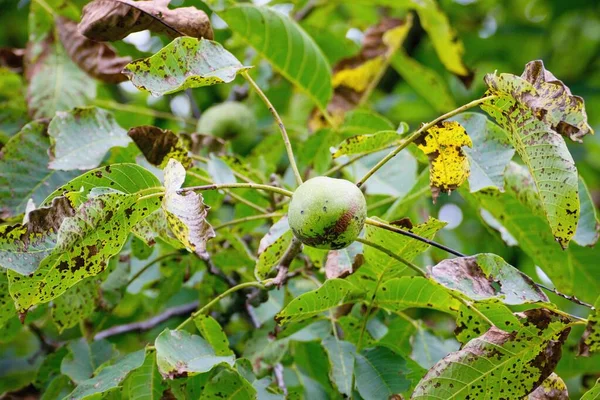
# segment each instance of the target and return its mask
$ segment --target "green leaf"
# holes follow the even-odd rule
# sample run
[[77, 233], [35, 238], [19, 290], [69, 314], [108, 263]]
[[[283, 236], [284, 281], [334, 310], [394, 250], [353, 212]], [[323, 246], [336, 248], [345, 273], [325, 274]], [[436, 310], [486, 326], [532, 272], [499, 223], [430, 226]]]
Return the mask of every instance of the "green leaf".
[[104, 368], [94, 377], [79, 383], [75, 389], [67, 396], [69, 400], [80, 400], [98, 398], [95, 395], [111, 391], [117, 388], [127, 377], [130, 373], [143, 365], [145, 357], [145, 350], [140, 350], [127, 355], [113, 365]]
[[565, 383], [559, 376], [554, 373], [552, 373], [532, 392], [528, 395], [527, 400], [565, 399], [569, 399], [567, 387]]
[[441, 339], [426, 329], [421, 327], [416, 332], [412, 340], [413, 344], [412, 354], [411, 357], [423, 368], [428, 369], [434, 366], [437, 362], [448, 354], [459, 349], [461, 345], [454, 339]]
[[329, 336], [321, 342], [323, 347], [327, 353], [331, 367], [330, 378], [337, 388], [339, 392], [349, 397], [351, 396], [354, 371], [354, 364], [356, 352], [355, 346], [348, 342], [340, 340], [333, 336]]
[[42, 359], [39, 355], [41, 351], [40, 341], [29, 329], [25, 329], [10, 342], [6, 343], [0, 342], [0, 360], [2, 360], [2, 368], [0, 368], [0, 393], [3, 395], [9, 392], [16, 391], [28, 385], [34, 381], [39, 366], [40, 366]]
[[504, 171], [515, 153], [514, 147], [510, 146], [506, 132], [483, 115], [478, 113], [466, 112], [452, 118], [463, 126], [472, 140], [473, 144], [472, 148], [464, 147], [463, 150], [467, 156], [471, 169], [468, 179], [470, 191], [475, 192], [488, 187], [495, 187], [501, 190], [504, 188]]
[[[365, 239], [380, 245], [394, 253], [400, 255], [406, 260], [411, 261], [418, 255], [426, 251], [429, 247], [429, 245], [411, 238], [370, 225], [365, 225]], [[365, 246], [364, 251], [364, 256], [366, 261], [375, 268], [378, 276], [385, 275], [387, 279], [403, 274], [408, 267], [393, 258], [382, 252], [369, 246]], [[417, 225], [408, 230], [413, 233], [428, 239], [433, 239], [436, 233], [447, 224], [432, 217], [431, 217], [425, 223]]]
[[332, 95], [331, 73], [328, 61], [314, 41], [297, 23], [287, 16], [268, 7], [258, 7], [247, 4], [239, 5], [228, 8], [219, 14], [232, 30], [239, 34], [241, 39], [247, 42], [262, 56], [269, 60], [276, 70], [306, 93], [317, 105], [321, 109], [325, 109]]
[[383, 149], [400, 139], [400, 136], [408, 131], [408, 126], [404, 122], [401, 126], [399, 131], [393, 131], [389, 130], [385, 131], [381, 131], [371, 134], [364, 134], [350, 137], [342, 142], [335, 148], [331, 148], [332, 156], [334, 159], [344, 155], [350, 155], [371, 152]]
[[520, 398], [526, 395], [541, 383], [552, 372], [560, 357], [560, 349], [568, 333], [566, 321], [547, 310], [536, 309], [525, 312], [522, 327], [514, 332], [508, 333], [493, 327], [481, 337], [472, 340], [460, 350], [447, 356], [435, 365], [420, 382], [413, 394], [412, 399], [462, 399], [484, 397], [489, 393], [501, 393], [508, 398]]
[[144, 168], [135, 164], [123, 163], [125, 164], [116, 164], [95, 169], [83, 174], [60, 187], [50, 194], [42, 204], [47, 205], [54, 198], [70, 192], [79, 192], [78, 198], [71, 198], [77, 207], [86, 201], [87, 197], [94, 188], [108, 188], [129, 194], [133, 194], [151, 188], [162, 189], [160, 182], [156, 176]]
[[429, 270], [430, 277], [443, 286], [463, 294], [468, 298], [478, 301], [493, 299], [498, 299], [506, 304], [513, 305], [540, 302], [545, 303], [550, 302], [542, 290], [529, 277], [506, 262], [499, 256], [492, 254], [484, 253], [473, 256], [448, 259], [444, 260]]
[[284, 216], [271, 227], [266, 235], [260, 240], [258, 251], [258, 259], [256, 263], [254, 272], [257, 279], [262, 280], [266, 279], [272, 269], [279, 261], [283, 256], [285, 252], [292, 240], [293, 236], [288, 223], [287, 216]]
[[128, 399], [135, 400], [159, 400], [163, 398], [163, 392], [167, 389], [167, 385], [163, 381], [162, 377], [159, 372], [156, 361], [156, 351], [147, 351], [144, 362], [141, 366], [133, 371], [128, 377], [124, 386], [128, 393]]
[[391, 350], [385, 347], [374, 347], [376, 348], [366, 349], [360, 354], [356, 355], [355, 373], [356, 387], [361, 396], [365, 399], [393, 398], [406, 390], [410, 387], [410, 382], [406, 376], [410, 371], [407, 367], [405, 359]]
[[71, 170], [76, 169], [85, 170], [98, 167], [110, 149], [115, 146], [126, 147], [131, 141], [124, 129], [119, 126], [112, 115], [106, 111], [95, 107], [76, 108], [67, 112], [58, 111], [48, 127], [48, 133], [51, 139], [52, 145], [51, 149], [52, 159], [49, 164], [49, 168], [57, 170]]
[[344, 135], [370, 134], [381, 131], [395, 130], [394, 125], [387, 119], [383, 116], [372, 111], [360, 109], [356, 110], [351, 110], [345, 114], [343, 123], [339, 129]]
[[0, 271], [0, 329], [6, 329], [6, 326], [13, 322], [17, 317], [17, 313], [13, 303], [12, 299], [9, 294], [7, 273], [4, 271]]
[[166, 129], [161, 129], [154, 126], [139, 126], [129, 129], [128, 134], [150, 163], [160, 168], [165, 168], [170, 158], [172, 158], [180, 162], [186, 169], [192, 167], [192, 159], [188, 156], [189, 151], [181, 138], [170, 130]]
[[56, 246], [57, 234], [61, 225], [65, 219], [73, 216], [75, 212], [68, 200], [64, 197], [59, 197], [54, 199], [49, 207], [43, 207], [30, 211], [24, 219], [23, 224], [7, 225], [0, 226], [0, 266], [22, 275], [29, 275], [37, 269], [41, 261], [50, 254]]
[[50, 255], [43, 259], [33, 276], [24, 277], [12, 271], [9, 272], [10, 292], [20, 313], [26, 312], [33, 305], [47, 302], [57, 297], [86, 277], [97, 275], [105, 269], [109, 258], [119, 253], [133, 226], [159, 207], [159, 200], [155, 198], [140, 199], [140, 195], [111, 192], [90, 199], [77, 210], [75, 215], [64, 220], [58, 231], [56, 246]]
[[229, 347], [229, 342], [223, 329], [216, 320], [209, 315], [200, 314], [194, 318], [194, 322], [203, 337], [212, 347], [214, 349], [217, 356], [228, 356], [233, 355], [233, 351]]
[[256, 399], [257, 393], [254, 387], [243, 377], [236, 371], [228, 368], [224, 368], [211, 377], [207, 384], [199, 399], [202, 400], [216, 399], [235, 400], [249, 400]]
[[130, 63], [124, 68], [123, 72], [138, 89], [148, 91], [154, 95], [159, 96], [184, 90], [190, 88], [194, 88], [212, 85], [220, 83], [228, 83], [234, 80], [237, 74], [250, 68], [241, 64], [234, 56], [222, 47], [219, 43], [208, 40], [189, 37], [179, 37], [151, 57]]
[[405, 81], [439, 113], [444, 113], [456, 108], [456, 104], [454, 99], [451, 94], [445, 81], [435, 70], [431, 69], [412, 58], [401, 48], [391, 57], [391, 65]]
[[90, 316], [94, 312], [99, 295], [99, 289], [98, 291], [99, 281], [94, 276], [83, 280], [67, 290], [60, 296], [54, 300], [51, 310], [51, 316], [53, 322], [60, 332], [76, 325], [84, 319]]
[[360, 297], [364, 292], [359, 288], [355, 286], [347, 280], [337, 279], [332, 279], [326, 281], [322, 286], [315, 290], [303, 294], [295, 298], [280, 312], [276, 315], [275, 320], [281, 325], [306, 319], [312, 316]]
[[224, 356], [217, 356], [214, 349], [202, 338], [184, 331], [165, 329], [157, 338], [155, 343], [157, 358], [157, 365], [162, 376], [169, 379], [201, 373], [210, 371], [213, 367], [223, 363], [233, 365], [236, 357], [232, 355]]
[[27, 98], [30, 114], [34, 118], [52, 118], [57, 111], [66, 111], [76, 107], [86, 106], [95, 96], [96, 88], [96, 82], [87, 76], [68, 56], [60, 43], [49, 44], [45, 41], [44, 45], [45, 49], [43, 54], [35, 63], [32, 77], [29, 84]]
[[174, 159], [170, 159], [164, 171], [164, 181], [166, 193], [162, 202], [162, 208], [165, 212], [169, 226], [174, 235], [185, 245], [187, 249], [202, 257], [206, 255], [206, 242], [216, 235], [212, 227], [206, 220], [207, 215], [210, 208], [204, 204], [202, 194], [191, 191], [187, 191], [181, 194], [178, 191], [185, 181], [186, 171], [182, 164]]
[[219, 184], [229, 183], [233, 183], [237, 182], [233, 171], [227, 163], [219, 158], [216, 157], [212, 154], [209, 155], [209, 160], [207, 164], [207, 170], [214, 183]]
[[581, 397], [581, 400], [595, 400], [600, 399], [600, 379], [598, 379], [593, 387], [588, 391]]
[[588, 322], [583, 335], [579, 343], [579, 350], [578, 355], [588, 357], [594, 353], [600, 353], [600, 298], [599, 296], [594, 305], [594, 310], [591, 311], [588, 317]]
[[2, 149], [2, 154], [0, 158], [0, 211], [6, 215], [14, 215], [25, 211], [28, 200], [32, 199], [35, 204], [39, 204], [56, 188], [76, 176], [77, 172], [68, 172], [49, 170], [47, 165], [50, 161], [48, 154], [50, 142], [46, 134], [48, 124], [42, 121], [33, 121], [23, 127], [21, 131], [10, 139]]
[[60, 372], [67, 376], [77, 384], [79, 384], [91, 378], [96, 370], [101, 366], [108, 362], [114, 355], [114, 349], [112, 344], [105, 340], [94, 341], [89, 344], [84, 337], [79, 339], [72, 341], [66, 346], [68, 352], [61, 361]]
[[600, 236], [600, 224], [592, 198], [587, 186], [582, 177], [579, 177], [578, 187], [580, 202], [580, 216], [575, 234], [573, 240], [578, 244], [582, 246], [594, 246]]
[[[579, 216], [578, 176], [575, 164], [563, 138], [553, 128], [551, 121], [546, 122], [542, 114], [547, 116], [557, 113], [571, 113], [576, 111], [569, 108], [570, 103], [559, 103], [562, 97], [556, 99], [544, 97], [550, 93], [543, 91], [539, 91], [530, 79], [543, 65], [538, 61], [527, 64], [523, 77], [507, 74], [488, 74], [485, 79], [489, 88], [486, 94], [497, 96], [482, 104], [482, 109], [495, 118], [498, 124], [509, 133], [510, 141], [529, 170], [541, 199], [541, 206], [546, 216], [554, 236], [563, 248], [567, 247], [575, 232]], [[570, 114], [565, 117], [568, 121]]]

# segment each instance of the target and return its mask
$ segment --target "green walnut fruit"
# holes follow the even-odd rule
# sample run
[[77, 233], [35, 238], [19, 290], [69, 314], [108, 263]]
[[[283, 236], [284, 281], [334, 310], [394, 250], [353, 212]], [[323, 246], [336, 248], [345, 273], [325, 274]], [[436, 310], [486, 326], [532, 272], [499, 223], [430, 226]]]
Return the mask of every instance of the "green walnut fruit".
[[324, 249], [341, 249], [350, 245], [358, 236], [364, 225], [367, 213], [366, 201], [362, 192], [356, 185], [346, 180], [326, 177], [317, 177], [306, 181], [295, 190], [289, 206], [288, 215], [289, 224], [295, 237], [308, 246]]
[[200, 133], [210, 134], [224, 139], [230, 141], [235, 152], [243, 155], [248, 153], [256, 142], [258, 138], [257, 131], [257, 122], [255, 117], [251, 110], [243, 104], [238, 102], [230, 101], [216, 105], [205, 110], [198, 121], [197, 130]]

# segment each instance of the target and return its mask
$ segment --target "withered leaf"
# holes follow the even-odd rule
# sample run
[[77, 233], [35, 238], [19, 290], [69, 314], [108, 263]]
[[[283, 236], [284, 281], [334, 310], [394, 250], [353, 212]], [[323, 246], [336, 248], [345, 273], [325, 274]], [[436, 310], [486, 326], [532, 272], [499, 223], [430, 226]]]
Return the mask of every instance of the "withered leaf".
[[600, 296], [594, 304], [594, 310], [592, 310], [588, 318], [588, 322], [585, 331], [579, 343], [579, 348], [578, 355], [588, 357], [592, 354], [600, 352]]
[[134, 141], [146, 158], [150, 163], [161, 168], [165, 167], [171, 158], [180, 162], [186, 169], [192, 166], [192, 160], [188, 155], [188, 150], [182, 140], [176, 134], [169, 130], [164, 130], [154, 126], [140, 126], [129, 129], [128, 134]]
[[553, 373], [545, 379], [540, 386], [537, 387], [533, 392], [528, 395], [528, 400], [569, 400], [569, 397], [567, 387], [563, 380], [557, 375]]
[[0, 50], [0, 67], [4, 67], [9, 69], [14, 72], [20, 73], [23, 72], [23, 65], [25, 53], [25, 49], [3, 47]]
[[81, 21], [78, 26], [79, 32], [90, 39], [100, 41], [114, 41], [122, 39], [131, 33], [145, 30], [149, 30], [156, 33], [164, 33], [171, 37], [186, 36], [209, 39], [213, 39], [213, 33], [208, 16], [202, 11], [194, 7], [183, 7], [170, 10], [164, 2], [148, 1], [116, 0], [94, 0], [83, 8]]
[[60, 39], [67, 53], [76, 64], [89, 75], [97, 79], [107, 83], [119, 83], [128, 79], [121, 72], [126, 65], [132, 61], [131, 57], [119, 57], [112, 47], [104, 43], [93, 41], [80, 34], [77, 28], [77, 23], [68, 19], [60, 16], [57, 20], [57, 26]]
[[327, 258], [325, 264], [325, 272], [327, 279], [341, 278], [351, 274], [357, 270], [365, 261], [362, 246], [359, 242], [354, 242], [347, 248], [339, 250], [332, 250], [327, 253]]

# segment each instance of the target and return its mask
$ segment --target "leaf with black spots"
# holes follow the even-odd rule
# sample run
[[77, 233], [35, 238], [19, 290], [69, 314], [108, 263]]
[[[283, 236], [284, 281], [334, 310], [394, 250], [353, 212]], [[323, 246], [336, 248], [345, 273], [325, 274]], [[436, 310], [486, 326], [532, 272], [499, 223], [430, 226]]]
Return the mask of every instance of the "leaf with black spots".
[[257, 391], [241, 374], [234, 370], [229, 368], [223, 368], [223, 369], [214, 373], [206, 384], [206, 385], [199, 399], [204, 400], [218, 399], [221, 400], [250, 400], [257, 399]]
[[99, 296], [99, 280], [94, 277], [89, 277], [79, 282], [53, 301], [53, 306], [51, 309], [51, 314], [52, 320], [59, 332], [63, 331], [78, 324], [79, 322], [92, 315], [96, 307]]
[[599, 296], [594, 305], [594, 310], [592, 310], [588, 317], [588, 322], [583, 335], [579, 343], [579, 350], [578, 354], [581, 356], [587, 357], [595, 353], [600, 352], [600, 298]]
[[75, 108], [69, 111], [61, 111], [56, 113], [48, 128], [48, 132], [52, 142], [51, 153], [50, 169], [61, 170], [70, 170], [77, 169], [84, 170], [94, 168], [100, 165], [109, 150], [114, 146], [126, 147], [131, 141], [126, 132], [116, 121], [113, 115], [106, 111], [95, 107], [87, 107], [85, 108]]
[[202, 194], [191, 191], [187, 191], [183, 193], [178, 193], [185, 180], [186, 173], [182, 163], [170, 158], [164, 171], [164, 180], [166, 191], [162, 204], [162, 208], [166, 214], [167, 221], [174, 235], [190, 250], [202, 257], [206, 255], [206, 242], [216, 235], [211, 225], [205, 220], [210, 207], [204, 204]]
[[229, 342], [223, 329], [216, 320], [209, 315], [200, 314], [194, 318], [194, 322], [203, 337], [213, 348], [217, 356], [228, 356], [233, 355], [233, 351], [229, 347]]
[[258, 258], [255, 266], [254, 273], [258, 279], [263, 280], [267, 278], [272, 270], [283, 256], [286, 250], [292, 241], [293, 235], [289, 225], [287, 216], [284, 216], [272, 226], [264, 237], [260, 241], [258, 249]]
[[570, 400], [568, 393], [567, 387], [565, 383], [559, 376], [554, 373], [552, 373], [543, 381], [541, 385], [536, 388], [527, 398], [529, 400]]
[[364, 153], [368, 153], [383, 149], [392, 144], [400, 140], [402, 134], [408, 132], [408, 125], [404, 122], [398, 131], [387, 130], [378, 132], [371, 134], [364, 134], [353, 136], [344, 140], [335, 148], [331, 149], [333, 159], [346, 155], [350, 155]]
[[147, 91], [157, 96], [173, 93], [187, 89], [213, 85], [221, 83], [228, 83], [234, 80], [237, 74], [250, 68], [241, 64], [233, 55], [222, 47], [219, 43], [208, 40], [188, 37], [182, 37], [174, 40], [158, 52], [149, 58], [135, 61], [127, 65], [123, 71], [135, 86], [142, 90]]
[[165, 168], [168, 162], [171, 158], [180, 162], [186, 169], [192, 167], [192, 159], [188, 156], [189, 151], [182, 139], [170, 130], [166, 129], [161, 129], [154, 126], [140, 126], [129, 129], [128, 134], [150, 163], [160, 168]]
[[545, 303], [550, 302], [542, 290], [534, 283], [532, 279], [509, 264], [497, 255], [486, 253], [473, 256], [446, 259], [430, 269], [429, 274], [432, 279], [447, 288], [458, 292], [471, 299], [478, 301], [497, 299], [507, 304], [512, 305], [531, 303]]
[[205, 12], [193, 7], [183, 7], [170, 10], [164, 2], [152, 1], [108, 0], [94, 0], [83, 8], [81, 21], [78, 26], [79, 32], [90, 39], [97, 41], [116, 41], [124, 38], [131, 33], [147, 30], [157, 33], [164, 33], [171, 37], [184, 36], [212, 39], [213, 33], [209, 19]]

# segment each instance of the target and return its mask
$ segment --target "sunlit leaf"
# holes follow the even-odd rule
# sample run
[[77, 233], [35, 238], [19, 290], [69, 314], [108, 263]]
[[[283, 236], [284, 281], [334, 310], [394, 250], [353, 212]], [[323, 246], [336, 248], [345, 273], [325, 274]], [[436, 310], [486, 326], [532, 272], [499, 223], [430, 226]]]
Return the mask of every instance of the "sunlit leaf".
[[291, 242], [293, 237], [292, 231], [290, 230], [287, 217], [283, 217], [272, 226], [267, 234], [260, 240], [258, 251], [258, 259], [255, 268], [255, 276], [262, 280], [267, 278], [271, 270], [283, 256], [285, 251]]
[[47, 123], [40, 121], [35, 121], [28, 124], [17, 134], [10, 139], [2, 149], [0, 157], [0, 210], [3, 215], [13, 215], [25, 211], [26, 204], [31, 198], [37, 206], [56, 188], [76, 176], [77, 172], [68, 172], [49, 170], [48, 165], [50, 160], [48, 153], [50, 142], [47, 136]]
[[588, 322], [584, 333], [579, 343], [579, 355], [589, 357], [591, 354], [600, 352], [600, 296], [593, 305], [595, 309], [591, 311], [588, 317]]
[[150, 163], [160, 168], [165, 168], [168, 162], [171, 158], [181, 163], [186, 169], [192, 166], [192, 160], [188, 154], [189, 152], [182, 139], [170, 130], [161, 129], [154, 126], [139, 126], [129, 129], [128, 134]]
[[567, 387], [565, 383], [559, 376], [552, 372], [532, 393], [530, 393], [527, 398], [529, 400], [569, 400], [570, 396], [569, 398]]
[[[540, 80], [544, 72], [542, 61], [535, 61], [527, 64], [525, 71], [521, 77], [510, 74], [487, 74], [485, 80], [489, 88], [486, 94], [497, 96], [481, 105], [483, 109], [496, 119], [497, 123], [509, 133], [509, 137], [518, 154], [529, 169], [541, 199], [541, 205], [556, 239], [564, 249], [575, 233], [580, 212], [577, 179], [577, 170], [564, 140], [558, 132], [574, 126], [568, 122], [576, 124], [586, 119], [581, 98], [577, 108], [571, 101], [572, 97], [568, 97], [565, 88], [557, 92], [551, 92]], [[552, 85], [557, 91], [560, 86]], [[562, 95], [558, 97], [545, 97]]]
[[149, 58], [135, 61], [127, 65], [123, 71], [136, 87], [150, 92], [156, 96], [177, 92], [189, 88], [194, 88], [222, 83], [228, 83], [234, 80], [237, 74], [250, 68], [242, 65], [234, 56], [222, 47], [219, 43], [208, 40], [188, 37], [182, 37], [174, 40], [158, 52]]
[[233, 365], [235, 358], [233, 355], [225, 356], [217, 356], [213, 348], [203, 339], [196, 335], [192, 335], [186, 331], [165, 329], [157, 338], [155, 342], [158, 369], [163, 377], [171, 379], [210, 371], [213, 367], [222, 363]]
[[172, 9], [167, 8], [168, 3], [156, 1], [110, 0], [94, 0], [86, 5], [83, 9], [82, 16], [78, 29], [82, 34], [95, 41], [114, 41], [122, 39], [131, 33], [147, 30], [158, 33], [166, 33], [169, 37], [185, 36], [212, 39], [213, 33], [209, 19], [205, 12], [193, 7], [183, 7]]
[[49, 124], [48, 133], [52, 141], [50, 168], [58, 170], [68, 170], [77, 169], [84, 170], [98, 167], [109, 150], [115, 146], [126, 147], [131, 141], [124, 129], [119, 126], [112, 115], [106, 111], [93, 107], [87, 108], [76, 108], [67, 112], [58, 112]]
[[52, 320], [60, 332], [76, 325], [82, 320], [88, 317], [94, 312], [99, 294], [98, 288], [99, 284], [98, 280], [93, 277], [89, 277], [81, 281], [54, 300], [51, 312]]
[[349, 155], [376, 151], [387, 147], [400, 139], [400, 134], [407, 132], [408, 128], [407, 124], [403, 124], [401, 131], [382, 131], [372, 134], [357, 135], [346, 139], [334, 149], [332, 149], [332, 157], [335, 158], [345, 155]]
[[472, 147], [472, 141], [463, 127], [458, 122], [452, 121], [443, 121], [427, 131], [427, 135], [418, 141], [418, 147], [429, 157], [430, 163], [430, 182], [433, 200], [435, 202], [440, 192], [450, 193], [464, 183], [469, 175], [470, 169], [469, 161], [462, 148], [463, 146]]
[[248, 4], [240, 4], [219, 13], [220, 17], [228, 23], [230, 29], [239, 34], [241, 39], [247, 42], [262, 56], [269, 60], [277, 71], [308, 94], [320, 109], [325, 109], [332, 93], [330, 66], [322, 52], [312, 39], [297, 23], [287, 16], [273, 9], [266, 7], [259, 7]]
[[210, 224], [206, 220], [207, 212], [211, 208], [204, 204], [202, 194], [189, 191], [180, 194], [178, 192], [185, 180], [186, 171], [183, 165], [174, 159], [170, 159], [165, 169], [164, 174], [166, 193], [162, 203], [162, 207], [166, 214], [169, 225], [175, 236], [190, 250], [201, 256], [206, 255], [206, 242], [216, 235]]
[[508, 164], [513, 157], [515, 152], [514, 148], [510, 145], [506, 132], [483, 115], [478, 113], [466, 112], [452, 118], [452, 120], [457, 121], [466, 131], [473, 143], [472, 148], [464, 147], [463, 150], [467, 157], [470, 165], [469, 184], [469, 188], [471, 192], [476, 192], [487, 187], [496, 187], [503, 191], [504, 183], [503, 174]]
[[233, 352], [229, 347], [229, 342], [223, 329], [215, 319], [208, 315], [200, 314], [194, 318], [194, 322], [203, 337], [213, 348], [217, 356], [229, 356], [233, 354]]
[[526, 275], [513, 267], [497, 255], [482, 253], [474, 256], [446, 259], [429, 270], [431, 278], [447, 288], [457, 291], [474, 300], [480, 300], [499, 299], [503, 302], [510, 305], [540, 302], [544, 303], [549, 301], [543, 291]]
[[546, 310], [536, 309], [526, 312], [522, 327], [514, 332], [508, 333], [493, 327], [480, 338], [474, 339], [460, 350], [450, 354], [435, 365], [420, 382], [413, 394], [413, 399], [456, 398], [484, 397], [489, 393], [502, 393], [509, 398], [522, 398], [545, 380], [550, 374], [560, 358], [560, 349], [568, 333], [568, 324], [560, 317]]
[[9, 294], [8, 288], [8, 284], [7, 273], [4, 271], [0, 271], [0, 329], [6, 329], [6, 326], [14, 322], [17, 318], [17, 313], [13, 303], [12, 299]]
[[581, 397], [581, 400], [595, 400], [600, 399], [600, 379], [598, 379], [593, 387], [588, 391]]

